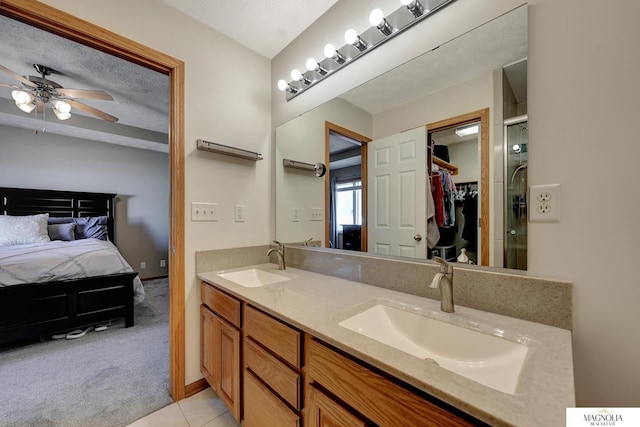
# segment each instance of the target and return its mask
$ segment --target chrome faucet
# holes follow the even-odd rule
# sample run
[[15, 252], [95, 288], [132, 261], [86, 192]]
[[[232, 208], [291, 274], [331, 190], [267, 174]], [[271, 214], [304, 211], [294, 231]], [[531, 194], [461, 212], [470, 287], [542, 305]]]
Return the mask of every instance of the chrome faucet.
[[277, 256], [278, 260], [278, 269], [280, 270], [284, 270], [286, 269], [285, 258], [285, 248], [284, 244], [277, 241], [274, 241], [275, 244], [278, 245], [278, 248], [272, 248], [267, 251], [266, 256], [268, 256], [273, 252], [275, 252]]
[[454, 312], [453, 289], [453, 266], [441, 258], [437, 256], [433, 259], [440, 264], [440, 270], [434, 277], [430, 285], [430, 288], [440, 288], [441, 304], [441, 310], [444, 312], [450, 313]]

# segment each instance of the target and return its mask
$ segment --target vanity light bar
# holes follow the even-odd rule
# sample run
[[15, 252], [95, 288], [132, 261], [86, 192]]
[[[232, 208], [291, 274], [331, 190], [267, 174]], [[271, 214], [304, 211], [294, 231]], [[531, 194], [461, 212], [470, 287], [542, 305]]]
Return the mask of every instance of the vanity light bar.
[[456, 0], [440, 0], [428, 10], [424, 4], [429, 0], [401, 0], [402, 6], [386, 17], [382, 16], [380, 10], [374, 10], [370, 19], [372, 26], [360, 34], [350, 29], [345, 36], [346, 44], [337, 50], [332, 44], [325, 47], [325, 58], [319, 62], [310, 57], [307, 63], [307, 71], [303, 73], [295, 69], [290, 83], [283, 79], [278, 81], [278, 88], [285, 92], [286, 101], [289, 101], [339, 70], [393, 37]]
[[250, 151], [232, 147], [207, 141], [201, 139], [197, 139], [197, 149], [200, 150], [208, 151], [254, 161], [263, 160], [262, 154]]

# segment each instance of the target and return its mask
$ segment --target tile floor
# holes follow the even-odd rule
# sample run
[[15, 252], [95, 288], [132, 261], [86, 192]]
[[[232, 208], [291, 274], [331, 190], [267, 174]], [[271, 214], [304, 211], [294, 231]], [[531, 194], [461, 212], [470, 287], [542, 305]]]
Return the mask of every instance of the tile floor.
[[132, 423], [128, 427], [238, 427], [240, 426], [230, 414], [224, 405], [210, 387], [193, 396], [178, 402], [176, 402]]

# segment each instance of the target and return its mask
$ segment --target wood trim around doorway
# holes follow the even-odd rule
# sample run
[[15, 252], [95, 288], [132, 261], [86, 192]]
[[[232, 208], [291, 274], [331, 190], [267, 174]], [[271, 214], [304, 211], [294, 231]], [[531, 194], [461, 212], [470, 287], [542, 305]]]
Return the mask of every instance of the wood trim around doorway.
[[0, 14], [15, 19], [43, 30], [121, 58], [169, 76], [170, 100], [169, 150], [170, 162], [170, 217], [169, 258], [170, 286], [169, 293], [170, 340], [169, 391], [175, 402], [185, 397], [185, 305], [184, 282], [184, 97], [185, 66], [183, 62], [64, 12], [34, 0], [1, 0], [0, 5]]
[[480, 139], [481, 161], [481, 176], [480, 180], [481, 196], [480, 218], [481, 236], [481, 241], [480, 264], [488, 267], [490, 260], [490, 201], [489, 194], [491, 190], [489, 182], [490, 172], [490, 151], [489, 142], [490, 138], [489, 115], [489, 108], [479, 110], [433, 123], [427, 125], [427, 133], [432, 133], [476, 122], [480, 122], [481, 126]]
[[330, 231], [330, 226], [329, 222], [330, 214], [330, 193], [331, 189], [330, 174], [330, 132], [337, 133], [362, 143], [361, 152], [361, 169], [362, 191], [362, 214], [361, 241], [361, 252], [367, 252], [368, 246], [367, 232], [368, 216], [368, 204], [367, 173], [368, 155], [367, 144], [371, 139], [343, 127], [327, 121], [325, 121], [325, 162], [327, 169], [325, 180], [325, 247], [329, 247]]

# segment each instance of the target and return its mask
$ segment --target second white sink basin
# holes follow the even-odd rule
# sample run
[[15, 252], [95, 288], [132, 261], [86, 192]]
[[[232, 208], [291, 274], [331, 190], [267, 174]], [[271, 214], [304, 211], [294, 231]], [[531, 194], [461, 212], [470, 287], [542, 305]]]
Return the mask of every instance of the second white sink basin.
[[242, 270], [219, 274], [219, 276], [245, 287], [258, 287], [275, 283], [286, 281], [292, 278], [285, 276], [269, 272], [261, 269], [252, 268], [250, 269]]
[[341, 326], [422, 359], [431, 359], [441, 367], [497, 390], [511, 394], [515, 393], [519, 376], [528, 350], [527, 346], [501, 338], [386, 305], [378, 304], [339, 323]]

